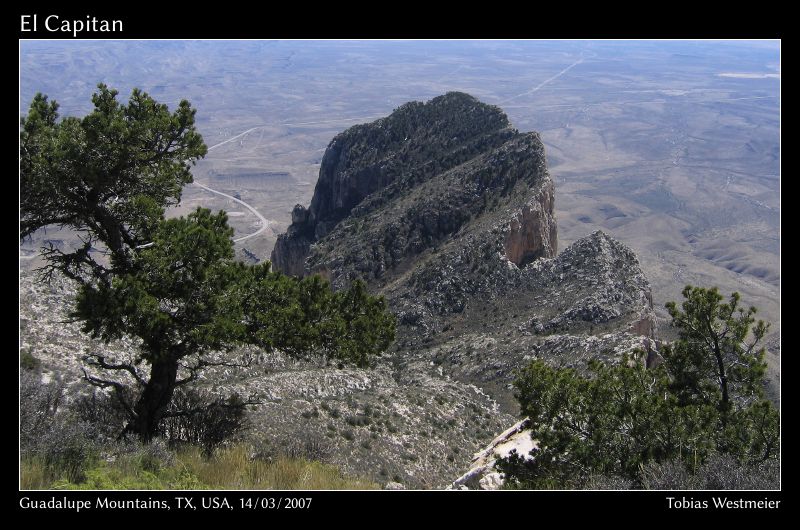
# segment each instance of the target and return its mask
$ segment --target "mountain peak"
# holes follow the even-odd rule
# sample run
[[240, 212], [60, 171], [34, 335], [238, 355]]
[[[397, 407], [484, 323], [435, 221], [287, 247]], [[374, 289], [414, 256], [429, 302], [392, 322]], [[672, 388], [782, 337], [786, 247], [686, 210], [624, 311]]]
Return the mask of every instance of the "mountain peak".
[[[457, 168], [479, 158], [482, 162], [473, 165], [473, 176], [481, 181], [473, 193], [480, 193], [498, 182], [491, 182], [493, 166], [500, 170], [493, 175], [501, 180], [508, 176], [508, 168], [515, 164], [512, 158], [533, 158], [544, 152], [538, 137], [521, 134], [510, 128], [507, 116], [497, 107], [484, 104], [466, 93], [452, 92], [426, 102], [410, 102], [395, 110], [391, 115], [367, 124], [356, 125], [337, 135], [330, 143], [322, 159], [318, 181], [307, 212], [295, 209], [293, 223], [285, 235], [280, 236], [272, 256], [272, 262], [277, 269], [290, 274], [300, 275], [308, 272], [305, 261], [309, 254], [311, 245], [326, 237], [344, 219], [354, 213], [365, 214], [364, 200], [370, 198], [368, 209], [373, 209], [429, 182], [440, 180]], [[515, 140], [517, 144], [500, 149]]]

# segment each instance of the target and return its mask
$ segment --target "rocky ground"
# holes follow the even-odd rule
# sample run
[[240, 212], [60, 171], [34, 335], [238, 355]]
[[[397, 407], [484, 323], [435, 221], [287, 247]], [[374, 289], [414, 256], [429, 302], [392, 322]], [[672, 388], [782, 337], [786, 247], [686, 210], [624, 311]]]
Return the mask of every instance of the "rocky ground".
[[[277, 268], [291, 274], [322, 273], [337, 289], [360, 277], [373, 293], [384, 295], [399, 321], [396, 344], [368, 370], [332, 366], [251, 350], [230, 353], [254, 359], [247, 368], [216, 368], [197, 383], [217, 393], [253, 395], [263, 403], [251, 410], [249, 438], [258, 446], [289, 449], [340, 465], [344, 470], [386, 484], [392, 482], [415, 488], [443, 488], [470, 468], [475, 454], [517, 421], [518, 408], [510, 387], [516, 370], [535, 357], [579, 368], [591, 357], [613, 362], [634, 348], [653, 349], [655, 322], [649, 284], [633, 251], [602, 232], [586, 235], [558, 254], [554, 188], [547, 169], [544, 148], [536, 133], [517, 133], [499, 108], [482, 104], [467, 94], [451, 93], [426, 103], [406, 104], [389, 117], [347, 130], [332, 141], [324, 157], [312, 205], [295, 208], [292, 227], [278, 239], [272, 259]], [[60, 278], [48, 286], [35, 284], [32, 273], [20, 271], [21, 347], [42, 361], [46, 376], [68, 378], [75, 392], [80, 391], [81, 357], [94, 351], [129, 358], [137, 352], [135, 342], [106, 345], [89, 340], [75, 323], [66, 323], [72, 287]]]
[[[339, 465], [345, 471], [355, 475], [368, 476], [381, 483], [397, 482], [407, 487], [442, 488], [468, 464], [473, 452], [515, 420], [479, 388], [421, 370], [404, 369], [401, 377], [391, 357], [380, 360], [374, 369], [339, 368], [249, 349], [229, 353], [230, 359], [251, 358], [254, 362], [248, 368], [220, 368], [204, 373], [197, 385], [222, 396], [237, 393], [255, 397], [263, 403], [249, 411], [250, 428], [246, 436], [254, 445], [268, 451], [288, 451]], [[85, 366], [82, 357], [91, 352], [103, 352], [109, 359], [133, 357], [137, 345], [131, 341], [105, 344], [92, 340], [82, 333], [78, 323], [69, 323], [67, 314], [74, 291], [68, 280], [57, 277], [51, 285], [38, 284], [33, 273], [20, 272], [20, 348], [31, 353], [41, 362], [43, 381], [62, 378], [68, 386], [67, 395], [72, 397], [89, 390], [81, 378]]]

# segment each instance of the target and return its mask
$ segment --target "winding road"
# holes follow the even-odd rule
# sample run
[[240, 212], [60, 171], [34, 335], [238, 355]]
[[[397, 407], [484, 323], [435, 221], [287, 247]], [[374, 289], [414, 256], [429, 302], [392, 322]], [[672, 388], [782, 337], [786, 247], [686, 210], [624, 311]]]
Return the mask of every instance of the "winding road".
[[[193, 184], [207, 191], [229, 199], [245, 207], [258, 218], [261, 224], [260, 228], [254, 232], [246, 235], [238, 237], [233, 239], [234, 242], [240, 242], [258, 236], [268, 228], [271, 221], [267, 219], [257, 210], [251, 205], [237, 198], [194, 181]], [[215, 145], [208, 147], [207, 152], [213, 149], [230, 142], [262, 127], [263, 126], [254, 127]]]
[[256, 231], [247, 235], [232, 239], [235, 242], [240, 242], [259, 235], [267, 229], [271, 221], [262, 216], [254, 207], [243, 201], [232, 196], [211, 188], [200, 183], [194, 182], [192, 183], [205, 190], [232, 200], [235, 202], [240, 204], [252, 212], [261, 222], [261, 227]]
[[[242, 205], [255, 215], [261, 223], [261, 227], [253, 233], [234, 238], [234, 242], [240, 242], [257, 236], [264, 232], [272, 221], [267, 219], [251, 205], [230, 195], [211, 188], [197, 182], [192, 183], [207, 191], [232, 200]], [[365, 117], [361, 117], [309, 122], [281, 123], [275, 124], [285, 126], [295, 126], [314, 125], [355, 121], [361, 121], [380, 117], [378, 116], [369, 116]], [[242, 137], [266, 126], [256, 126], [212, 146], [208, 147], [207, 152]]]
[[[259, 235], [265, 231], [273, 221], [268, 220], [257, 210], [251, 205], [233, 196], [211, 188], [203, 184], [194, 181], [193, 184], [209, 192], [229, 199], [243, 206], [258, 218], [261, 225], [256, 231], [246, 235], [234, 238], [233, 242], [241, 242]], [[311, 122], [285, 123], [279, 123], [274, 125], [293, 126], [315, 125], [341, 122], [358, 121], [375, 118], [379, 116], [362, 117], [339, 119]], [[240, 138], [241, 138], [254, 131], [266, 127], [264, 126], [256, 126], [212, 146], [208, 147], [207, 151], [209, 151]], [[22, 260], [27, 260], [36, 257], [38, 253], [23, 254], [18, 257]]]

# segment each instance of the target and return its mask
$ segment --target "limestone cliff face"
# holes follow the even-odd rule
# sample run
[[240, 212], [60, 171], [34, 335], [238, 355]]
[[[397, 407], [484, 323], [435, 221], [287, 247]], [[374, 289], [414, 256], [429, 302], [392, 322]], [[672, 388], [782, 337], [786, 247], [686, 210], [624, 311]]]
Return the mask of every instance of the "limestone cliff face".
[[[501, 145], [476, 154], [457, 166], [420, 182], [398, 181], [370, 195], [324, 237], [311, 246], [305, 264], [307, 272], [328, 271], [334, 287], [342, 288], [358, 277], [379, 289], [398, 280], [428, 257], [474, 244], [474, 237], [508, 252], [522, 266], [538, 258], [555, 256], [557, 243], [556, 222], [553, 213], [553, 185], [546, 168], [543, 145], [536, 133], [515, 134]], [[492, 229], [500, 225], [505, 232]]]
[[[522, 260], [555, 255], [555, 221], [553, 215], [553, 188], [545, 167], [543, 146], [535, 133], [520, 133], [510, 127], [507, 117], [496, 107], [484, 104], [465, 94], [450, 93], [425, 103], [413, 102], [402, 106], [389, 116], [371, 123], [353, 127], [335, 137], [323, 156], [318, 182], [309, 208], [296, 207], [290, 229], [279, 238], [272, 255], [272, 261], [277, 270], [296, 275], [327, 269], [340, 277], [344, 272], [341, 261], [352, 262], [345, 276], [374, 279], [399, 266], [404, 259], [430, 249], [474, 221], [513, 202], [512, 191], [527, 198], [536, 190], [538, 199], [546, 202], [541, 205], [530, 204], [528, 212], [520, 217], [521, 235], [512, 244]], [[346, 248], [330, 242], [346, 240]], [[334, 247], [335, 257], [325, 250]]]
[[298, 276], [304, 275], [304, 261], [309, 252], [310, 245], [313, 239], [313, 229], [309, 224], [309, 211], [298, 203], [292, 211], [292, 223], [286, 233], [279, 235], [271, 256], [271, 261], [275, 269], [291, 275]]
[[515, 213], [509, 226], [509, 231], [504, 242], [505, 256], [513, 263], [519, 267], [523, 267], [527, 264], [541, 257], [551, 257], [556, 255], [557, 249], [557, 232], [554, 211], [554, 187], [551, 180], [540, 188], [540, 192]]
[[[279, 240], [272, 259], [278, 269], [291, 274], [322, 273], [337, 290], [357, 279], [365, 280], [372, 292], [384, 295], [398, 318], [397, 354], [411, 364], [427, 365], [432, 355], [453, 376], [492, 391], [496, 397], [514, 403], [508, 385], [516, 369], [532, 355], [579, 367], [591, 358], [614, 359], [652, 338], [655, 320], [649, 285], [632, 250], [600, 231], [575, 242], [558, 256], [554, 185], [547, 168], [544, 146], [537, 132], [520, 133], [509, 126], [507, 118], [498, 108], [480, 103], [466, 94], [451, 93], [424, 103], [409, 103], [382, 120], [348, 129], [333, 140], [325, 155], [313, 200], [308, 210], [296, 206], [291, 227]], [[474, 343], [483, 344], [480, 356], [464, 357]]]

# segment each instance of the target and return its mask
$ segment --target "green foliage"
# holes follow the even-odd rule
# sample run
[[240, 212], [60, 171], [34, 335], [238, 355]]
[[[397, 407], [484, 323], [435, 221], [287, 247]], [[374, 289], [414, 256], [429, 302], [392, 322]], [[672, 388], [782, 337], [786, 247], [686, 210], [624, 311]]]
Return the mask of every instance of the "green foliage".
[[36, 370], [40, 367], [41, 363], [39, 359], [35, 357], [30, 349], [20, 350], [20, 367], [26, 370], [32, 371]]
[[[552, 368], [539, 359], [520, 371], [515, 386], [523, 415], [531, 419], [532, 436], [538, 445], [529, 458], [515, 454], [497, 461], [497, 466], [516, 487], [545, 488], [582, 487], [598, 477], [615, 477], [641, 483], [644, 465], [682, 460], [692, 474], [712, 455], [728, 455], [741, 465], [756, 465], [779, 456], [779, 413], [761, 394], [764, 373], [763, 350], [756, 352], [755, 345], [764, 335], [767, 326], [760, 321], [753, 330], [751, 342], [747, 342], [755, 308], [745, 311], [737, 309], [738, 295], [734, 293], [729, 303], [723, 304], [716, 290], [687, 287], [682, 312], [672, 302], [667, 306], [680, 333], [678, 340], [664, 350], [664, 363], [647, 370], [641, 358], [625, 357], [619, 365], [608, 366], [596, 361], [590, 361], [587, 376], [571, 368]], [[723, 374], [727, 374], [729, 386], [725, 390]]]
[[[757, 311], [755, 306], [745, 310], [739, 306], [740, 295], [733, 292], [728, 303], [722, 303], [723, 298], [716, 288], [708, 289], [686, 286], [682, 293], [685, 299], [680, 310], [675, 302], [668, 302], [666, 306], [672, 319], [672, 325], [679, 330], [679, 339], [664, 349], [663, 356], [673, 381], [671, 387], [682, 403], [714, 403], [723, 414], [736, 406], [735, 399], [744, 404], [763, 398], [763, 380], [766, 369], [765, 348], [755, 349], [770, 327], [762, 321], [755, 322], [753, 316]], [[752, 340], [747, 341], [753, 323]]]
[[[234, 261], [232, 234], [226, 214], [199, 208], [185, 217], [165, 220], [165, 208], [179, 202], [183, 185], [192, 181], [190, 166], [208, 151], [194, 125], [195, 110], [184, 100], [174, 113], [135, 88], [127, 106], [116, 101], [117, 92], [101, 84], [93, 99], [95, 110], [83, 119], [69, 117], [58, 121], [57, 104], [38, 93], [22, 123], [20, 160], [21, 170], [21, 239], [50, 224], [69, 227], [83, 235], [84, 245], [69, 254], [52, 247], [43, 251], [47, 264], [43, 270], [45, 279], [58, 270], [81, 285], [72, 316], [83, 323], [83, 331], [105, 341], [134, 336], [142, 342], [134, 364], [110, 361], [99, 354], [89, 355], [89, 363], [96, 371], [129, 374], [142, 389], [136, 403], [128, 403], [127, 391], [117, 377], [87, 376], [87, 381], [102, 388], [112, 387], [130, 419], [126, 429], [147, 441], [154, 436], [170, 404], [175, 389], [194, 380], [202, 369], [214, 365], [203, 357], [211, 351], [227, 351], [237, 345], [252, 344], [270, 350], [279, 349], [291, 355], [320, 355], [367, 367], [370, 356], [385, 350], [394, 339], [394, 320], [382, 298], [372, 298], [358, 281], [350, 289], [333, 294], [328, 283], [318, 277], [298, 279], [271, 272], [269, 263], [251, 267]], [[151, 366], [148, 379], [138, 367], [143, 361]]]
[[520, 454], [499, 466], [503, 472], [515, 478], [522, 469], [525, 481], [530, 487], [543, 488], [564, 486], [577, 487], [592, 474], [635, 476], [641, 464], [652, 459], [665, 459], [684, 451], [706, 453], [710, 448], [702, 435], [703, 428], [710, 422], [707, 409], [677, 410], [675, 397], [663, 395], [667, 384], [664, 369], [646, 370], [641, 360], [630, 358], [615, 366], [608, 366], [596, 361], [589, 363], [590, 376], [586, 377], [571, 368], [555, 369], [540, 360], [535, 361], [521, 372], [515, 384], [523, 415], [531, 417], [533, 438], [538, 441], [539, 448], [533, 461], [525, 461]]
[[223, 212], [214, 215], [208, 210], [199, 208], [186, 217], [161, 221], [153, 234], [153, 245], [137, 251], [131, 259], [131, 269], [116, 275], [110, 284], [87, 285], [80, 290], [73, 315], [83, 321], [83, 331], [108, 341], [130, 335], [142, 338], [145, 344], [140, 357], [150, 362], [169, 356], [176, 358], [230, 346], [241, 331], [235, 324], [237, 313], [229, 301], [229, 289], [235, 279], [232, 242], [233, 231], [227, 224], [227, 215]]
[[49, 255], [60, 270], [85, 279], [108, 270], [108, 265], [97, 262], [89, 252], [93, 242], [101, 241], [112, 252], [111, 268], [126, 267], [133, 248], [150, 241], [151, 232], [162, 218], [165, 207], [178, 203], [183, 185], [192, 181], [190, 166], [206, 153], [207, 149], [194, 125], [195, 111], [185, 99], [174, 113], [142, 91], [134, 89], [127, 106], [116, 101], [117, 91], [100, 84], [92, 99], [95, 109], [82, 119], [71, 117], [58, 121], [58, 104], [40, 93], [36, 95], [22, 124], [20, 139], [20, 197], [21, 205], [20, 236], [25, 237], [42, 227], [52, 224], [67, 226], [87, 234], [86, 246], [70, 254], [54, 252]]
[[246, 332], [253, 335], [258, 344], [268, 349], [277, 349], [298, 356], [315, 354], [351, 363], [360, 367], [368, 367], [370, 356], [381, 353], [393, 342], [395, 334], [395, 318], [388, 310], [384, 297], [371, 297], [362, 281], [355, 281], [348, 290], [333, 292], [328, 282], [317, 275], [298, 279], [270, 271], [268, 265], [249, 267], [243, 285], [244, 295], [241, 299], [243, 316], [246, 322]]
[[378, 489], [377, 485], [364, 479], [346, 476], [336, 467], [319, 462], [319, 447], [292, 448], [296, 455], [278, 454], [265, 457], [260, 455], [250, 445], [238, 444], [223, 448], [210, 455], [201, 447], [189, 445], [182, 446], [176, 451], [169, 449], [163, 441], [157, 439], [148, 444], [133, 443], [129, 444], [111, 443], [98, 450], [93, 459], [82, 459], [76, 468], [53, 466], [46, 461], [45, 455], [30, 453], [23, 454], [20, 469], [21, 489], [137, 490], [142, 489], [169, 489], [188, 490], [211, 489]]
[[52, 489], [67, 490], [159, 490], [163, 489], [180, 490], [195, 490], [210, 489], [208, 485], [203, 484], [193, 475], [187, 471], [179, 470], [169, 470], [158, 474], [144, 469], [139, 469], [127, 472], [124, 468], [103, 463], [87, 471], [85, 480], [78, 482], [63, 480], [57, 481], [52, 485]]

